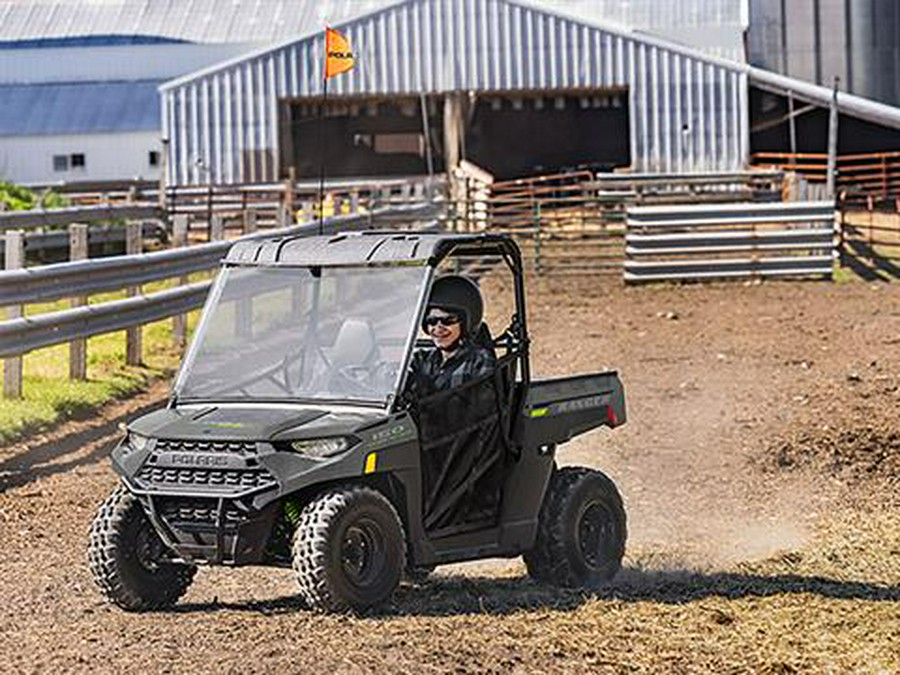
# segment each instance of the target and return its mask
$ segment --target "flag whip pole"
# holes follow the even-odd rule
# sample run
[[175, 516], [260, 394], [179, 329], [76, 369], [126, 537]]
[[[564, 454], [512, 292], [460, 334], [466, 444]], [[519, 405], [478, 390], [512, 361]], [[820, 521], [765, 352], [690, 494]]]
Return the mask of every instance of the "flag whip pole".
[[324, 116], [327, 103], [328, 85], [328, 78], [326, 73], [323, 79], [323, 97], [319, 112], [319, 149], [320, 167], [318, 193], [318, 232], [321, 236], [323, 232], [324, 204], [324, 190], [325, 168], [327, 144], [324, 131]]

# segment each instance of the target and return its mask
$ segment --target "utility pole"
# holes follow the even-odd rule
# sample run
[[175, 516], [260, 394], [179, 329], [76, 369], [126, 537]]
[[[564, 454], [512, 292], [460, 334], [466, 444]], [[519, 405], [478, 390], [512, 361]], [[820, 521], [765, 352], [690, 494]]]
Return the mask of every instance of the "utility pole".
[[839, 116], [838, 113], [838, 97], [839, 77], [834, 77], [833, 92], [830, 107], [828, 145], [828, 156], [826, 186], [826, 195], [828, 199], [835, 199], [836, 193], [836, 184], [838, 137]]

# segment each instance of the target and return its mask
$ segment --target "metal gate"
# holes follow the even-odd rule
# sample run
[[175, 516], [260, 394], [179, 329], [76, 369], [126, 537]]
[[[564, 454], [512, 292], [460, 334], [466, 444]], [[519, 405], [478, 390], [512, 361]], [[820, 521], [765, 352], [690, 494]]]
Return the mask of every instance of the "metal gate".
[[463, 218], [466, 229], [507, 233], [513, 236], [521, 248], [526, 267], [538, 273], [569, 274], [583, 274], [620, 273], [624, 259], [625, 203], [621, 198], [606, 199], [592, 188], [593, 174], [587, 171], [571, 172], [481, 185], [471, 182], [467, 183]]

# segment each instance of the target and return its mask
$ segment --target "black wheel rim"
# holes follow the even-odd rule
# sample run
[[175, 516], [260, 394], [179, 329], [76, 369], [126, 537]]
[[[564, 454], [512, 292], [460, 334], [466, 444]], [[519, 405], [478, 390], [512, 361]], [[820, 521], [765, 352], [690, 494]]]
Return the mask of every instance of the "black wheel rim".
[[616, 539], [616, 526], [613, 515], [606, 505], [601, 502], [595, 501], [587, 504], [582, 510], [576, 526], [576, 537], [578, 548], [582, 558], [591, 569], [599, 569], [605, 566], [615, 553]]
[[147, 571], [153, 573], [159, 570], [163, 551], [162, 541], [158, 537], [146, 524], [139, 529], [135, 536], [134, 557], [140, 566]]
[[372, 519], [362, 519], [350, 525], [345, 531], [342, 539], [341, 552], [341, 562], [343, 571], [348, 581], [355, 586], [364, 587], [372, 584], [379, 576], [386, 563], [385, 546], [385, 535], [380, 525]]

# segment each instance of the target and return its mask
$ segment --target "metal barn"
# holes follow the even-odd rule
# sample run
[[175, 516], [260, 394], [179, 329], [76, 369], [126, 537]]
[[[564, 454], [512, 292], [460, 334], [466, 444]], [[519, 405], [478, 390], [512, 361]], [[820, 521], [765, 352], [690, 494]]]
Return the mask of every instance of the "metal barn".
[[[508, 0], [408, 0], [335, 26], [349, 37], [358, 55], [358, 68], [331, 81], [330, 101], [320, 133], [314, 130], [322, 95], [323, 36], [319, 31], [168, 82], [161, 87], [164, 137], [168, 140], [168, 181], [170, 185], [243, 183], [275, 180], [287, 175], [291, 166], [302, 177], [325, 151], [331, 157], [347, 150], [358, 163], [347, 168], [352, 174], [426, 173], [428, 161], [452, 164], [460, 157], [498, 156], [510, 166], [499, 166], [499, 175], [527, 165], [529, 155], [536, 155], [538, 168], [553, 169], [552, 145], [589, 146], [599, 169], [622, 165], [646, 172], [725, 171], [744, 168], [749, 157], [748, 78], [746, 65], [723, 60], [630, 30]], [[341, 136], [351, 147], [335, 146]]]

